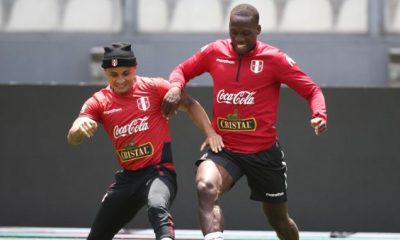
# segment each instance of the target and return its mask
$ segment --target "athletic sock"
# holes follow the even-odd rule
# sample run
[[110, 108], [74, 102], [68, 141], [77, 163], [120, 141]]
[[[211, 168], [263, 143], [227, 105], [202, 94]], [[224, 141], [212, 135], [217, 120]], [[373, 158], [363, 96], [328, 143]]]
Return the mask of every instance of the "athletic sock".
[[223, 240], [223, 233], [218, 231], [219, 232], [214, 232], [206, 234], [204, 238], [204, 240]]

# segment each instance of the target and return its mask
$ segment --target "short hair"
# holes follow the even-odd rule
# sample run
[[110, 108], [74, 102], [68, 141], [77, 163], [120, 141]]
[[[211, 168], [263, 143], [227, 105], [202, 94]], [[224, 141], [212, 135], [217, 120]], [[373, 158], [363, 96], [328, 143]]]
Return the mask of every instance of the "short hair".
[[252, 17], [256, 24], [259, 24], [259, 13], [257, 9], [253, 6], [249, 4], [240, 4], [236, 6], [231, 10], [231, 16], [237, 15], [241, 16]]

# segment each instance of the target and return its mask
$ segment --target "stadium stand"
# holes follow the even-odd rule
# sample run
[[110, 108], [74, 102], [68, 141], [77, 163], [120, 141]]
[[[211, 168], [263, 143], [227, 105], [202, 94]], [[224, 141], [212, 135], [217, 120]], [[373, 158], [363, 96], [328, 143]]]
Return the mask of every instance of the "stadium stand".
[[283, 17], [281, 25], [280, 30], [286, 32], [324, 32], [332, 30], [332, 13], [329, 0], [288, 0], [286, 6], [284, 10]]
[[394, 9], [389, 9], [394, 12], [392, 12], [393, 16], [390, 23], [389, 24], [388, 23], [390, 32], [399, 33], [400, 33], [400, 1], [396, 1]]
[[363, 33], [368, 31], [368, 1], [366, 0], [347, 0], [344, 1], [339, 13], [337, 22], [336, 26], [336, 30], [340, 32], [359, 32]]
[[4, 28], [3, 27], [3, 8], [2, 1], [0, 1], [0, 29]]
[[150, 31], [164, 31], [167, 29], [169, 21], [168, 16], [168, 8], [167, 3], [163, 0], [138, 0], [138, 30], [143, 32]]
[[210, 32], [221, 31], [223, 26], [223, 12], [222, 7], [220, 1], [212, 0], [204, 0], [200, 1], [196, 0], [179, 0], [177, 3], [173, 18], [172, 19], [170, 30], [172, 31], [185, 32]]
[[8, 26], [6, 26], [6, 30], [13, 31], [43, 31], [56, 30], [59, 25], [60, 15], [58, 1], [52, 0], [42, 0], [38, 1], [26, 0], [17, 0], [14, 4], [11, 10]]
[[[257, 8], [260, 14], [260, 25], [262, 26], [262, 30], [265, 31], [272, 31], [276, 30], [277, 26], [277, 15], [276, 8], [275, 4], [273, 0], [246, 0], [248, 1], [240, 0], [233, 0], [229, 6], [228, 13], [230, 12], [232, 8], [238, 4], [245, 3], [251, 4]], [[225, 20], [225, 29], [228, 29], [229, 21], [228, 17]]]
[[104, 31], [110, 31], [115, 32], [121, 30], [122, 26], [122, 8], [120, 0], [71, 0], [66, 4], [65, 15], [62, 24], [62, 30], [71, 31], [85, 31], [89, 32]]

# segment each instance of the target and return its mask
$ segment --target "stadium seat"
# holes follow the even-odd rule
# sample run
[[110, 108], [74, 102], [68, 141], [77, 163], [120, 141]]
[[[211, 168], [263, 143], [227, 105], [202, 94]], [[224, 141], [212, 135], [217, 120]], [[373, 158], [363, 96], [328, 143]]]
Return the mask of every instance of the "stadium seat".
[[343, 4], [339, 13], [338, 19], [336, 27], [336, 30], [340, 32], [359, 32], [363, 33], [368, 31], [368, 0], [346, 0]]
[[62, 24], [62, 29], [66, 31], [107, 31], [116, 32], [122, 29], [122, 8], [120, 0], [70, 0], [66, 6], [63, 23]]
[[168, 7], [165, 0], [138, 0], [138, 30], [143, 32], [144, 31], [163, 31], [167, 29], [169, 19], [168, 18]]
[[283, 16], [280, 28], [281, 31], [288, 32], [323, 32], [332, 30], [332, 13], [329, 0], [288, 0], [285, 8], [283, 12]]
[[398, 2], [395, 9], [394, 10], [394, 15], [393, 19], [391, 23], [389, 23], [391, 33], [392, 32], [399, 33], [400, 31], [400, 2]]
[[181, 0], [177, 2], [175, 11], [172, 20], [170, 28], [171, 31], [186, 32], [209, 32], [222, 31], [223, 24], [222, 20], [223, 12], [222, 7], [220, 1], [216, 0]]
[[[246, 3], [252, 5], [258, 9], [260, 16], [260, 24], [262, 28], [262, 30], [271, 31], [276, 30], [277, 24], [277, 16], [276, 7], [273, 0], [233, 0], [229, 6], [228, 13], [237, 5], [242, 3]], [[225, 18], [225, 29], [228, 29], [229, 25], [229, 13], [226, 20]]]
[[52, 0], [41, 0], [37, 1], [27, 0], [16, 0], [11, 10], [8, 25], [6, 29], [10, 31], [47, 31], [56, 30], [59, 26], [60, 17], [59, 10], [58, 1]]
[[3, 8], [1, 0], [0, 2], [0, 30], [3, 29], [3, 15], [4, 17], [3, 12]]

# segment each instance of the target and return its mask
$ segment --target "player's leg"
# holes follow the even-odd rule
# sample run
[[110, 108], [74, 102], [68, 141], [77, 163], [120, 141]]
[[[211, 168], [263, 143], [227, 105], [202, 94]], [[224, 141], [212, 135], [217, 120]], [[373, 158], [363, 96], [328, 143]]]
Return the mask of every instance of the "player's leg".
[[111, 240], [118, 231], [130, 221], [145, 204], [145, 198], [131, 198], [131, 189], [130, 184], [126, 184], [124, 178], [120, 176], [123, 172], [119, 172], [116, 176], [117, 182], [112, 185], [102, 201], [100, 208], [92, 225], [88, 238], [88, 240]]
[[263, 205], [263, 210], [270, 224], [277, 234], [280, 239], [291, 240], [298, 240], [299, 236], [298, 229], [296, 223], [289, 217], [288, 210], [288, 206], [287, 202], [277, 203], [273, 203], [263, 202], [262, 207]]
[[148, 185], [149, 187], [147, 193], [147, 207], [148, 216], [154, 230], [157, 240], [164, 239], [175, 239], [175, 232], [174, 225], [172, 217], [170, 213], [170, 208], [175, 197], [177, 189], [176, 176], [175, 172], [165, 169], [159, 169], [156, 177], [148, 181]]
[[208, 153], [203, 156], [199, 163], [196, 176], [196, 185], [198, 197], [199, 217], [201, 229], [206, 239], [222, 239], [222, 233], [224, 229], [224, 222], [222, 210], [220, 206], [220, 198], [223, 193], [229, 190], [232, 186], [242, 175], [240, 168], [232, 162], [226, 157], [225, 153], [215, 154], [209, 151]]
[[262, 202], [264, 212], [270, 224], [277, 233], [280, 239], [290, 240], [294, 239], [298, 239], [298, 230], [296, 225], [292, 219], [288, 216], [287, 197], [287, 167], [284, 161], [284, 155], [278, 142], [268, 149], [246, 156], [245, 161], [241, 161], [241, 166], [246, 175], [251, 192], [250, 199]]

